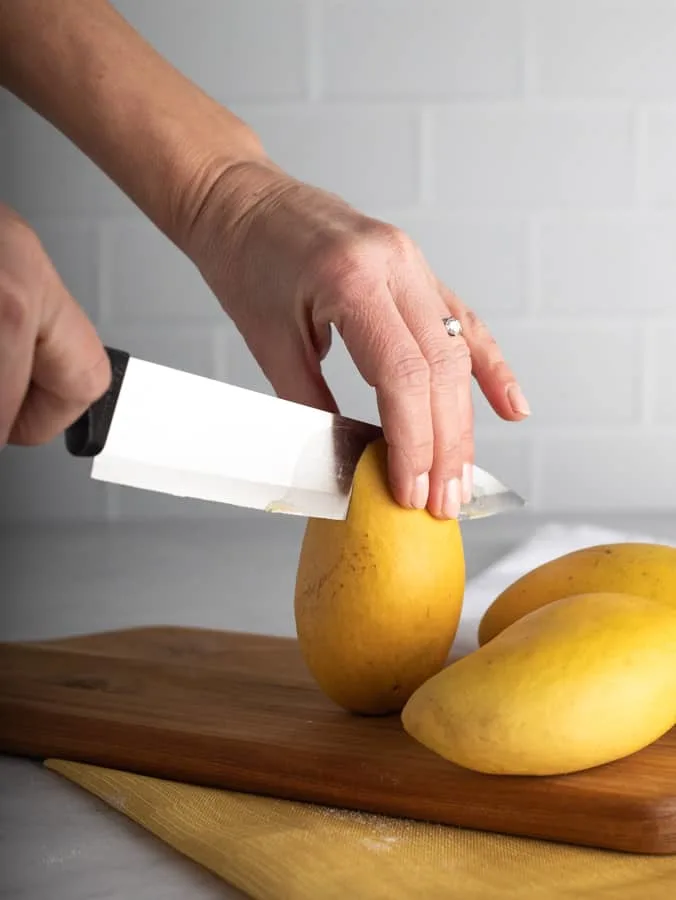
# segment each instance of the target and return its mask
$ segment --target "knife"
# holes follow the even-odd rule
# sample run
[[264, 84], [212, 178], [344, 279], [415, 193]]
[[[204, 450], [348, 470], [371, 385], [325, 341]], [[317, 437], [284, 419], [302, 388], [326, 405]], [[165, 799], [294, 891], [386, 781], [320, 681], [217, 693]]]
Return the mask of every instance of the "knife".
[[[278, 513], [341, 520], [347, 516], [354, 473], [358, 461], [367, 445], [382, 435], [382, 429], [377, 426], [132, 357], [124, 351], [107, 347], [113, 375], [108, 391], [65, 431], [66, 448], [72, 456], [93, 458], [91, 477], [95, 480], [159, 492]], [[522, 507], [526, 502], [489, 473], [474, 466], [474, 497], [461, 508], [460, 519], [482, 518]]]

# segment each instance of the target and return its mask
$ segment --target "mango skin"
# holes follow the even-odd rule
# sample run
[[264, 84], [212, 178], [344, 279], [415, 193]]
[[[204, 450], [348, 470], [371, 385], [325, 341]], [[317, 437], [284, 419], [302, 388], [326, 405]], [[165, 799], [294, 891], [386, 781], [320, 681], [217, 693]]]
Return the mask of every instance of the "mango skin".
[[518, 579], [495, 599], [480, 621], [478, 632], [479, 645], [484, 645], [508, 626], [531, 611], [561, 598], [577, 594], [603, 592], [632, 594], [666, 602], [676, 611], [676, 547], [640, 543], [617, 543], [594, 546], [569, 553], [542, 565]]
[[295, 621], [300, 648], [307, 665], [322, 691], [339, 706], [355, 713], [378, 715], [399, 712], [414, 690], [443, 667], [456, 634], [464, 597], [465, 567], [461, 530], [455, 520], [438, 521], [425, 511], [403, 509], [393, 500], [387, 483], [386, 446], [381, 439], [368, 446], [357, 465], [348, 515], [346, 521], [308, 520], [300, 555], [295, 592]]
[[645, 747], [670, 730], [676, 721], [676, 609], [653, 600], [622, 594], [597, 593], [560, 599], [516, 621], [483, 647], [456, 662], [428, 681], [410, 698], [401, 715], [405, 731], [429, 749], [456, 764], [482, 773], [537, 776], [563, 774], [588, 769], [626, 756]]

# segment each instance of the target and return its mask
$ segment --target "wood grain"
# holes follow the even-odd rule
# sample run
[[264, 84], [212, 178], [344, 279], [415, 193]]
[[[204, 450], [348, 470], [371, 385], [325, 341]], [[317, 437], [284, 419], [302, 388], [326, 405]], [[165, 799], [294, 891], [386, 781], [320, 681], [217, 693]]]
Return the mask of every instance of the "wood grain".
[[333, 706], [313, 685], [294, 640], [208, 630], [162, 627], [116, 632], [43, 643], [0, 644], [0, 752], [40, 758], [59, 757], [181, 781], [467, 827], [640, 853], [676, 853], [676, 730], [634, 756], [584, 773], [550, 778], [487, 776], [464, 770], [435, 756], [404, 733], [397, 716], [373, 719], [352, 716]]

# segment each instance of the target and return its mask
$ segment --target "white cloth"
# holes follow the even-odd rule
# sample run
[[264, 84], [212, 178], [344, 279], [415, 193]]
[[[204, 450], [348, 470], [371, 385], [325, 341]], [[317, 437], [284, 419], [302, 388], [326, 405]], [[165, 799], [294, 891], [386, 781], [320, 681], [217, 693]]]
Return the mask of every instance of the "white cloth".
[[462, 617], [452, 656], [462, 655], [476, 649], [478, 624], [484, 612], [502, 591], [523, 575], [546, 562], [578, 549], [606, 543], [643, 542], [670, 545], [670, 541], [639, 533], [627, 533], [584, 524], [571, 526], [554, 523], [540, 527], [531, 538], [500, 559], [467, 583]]

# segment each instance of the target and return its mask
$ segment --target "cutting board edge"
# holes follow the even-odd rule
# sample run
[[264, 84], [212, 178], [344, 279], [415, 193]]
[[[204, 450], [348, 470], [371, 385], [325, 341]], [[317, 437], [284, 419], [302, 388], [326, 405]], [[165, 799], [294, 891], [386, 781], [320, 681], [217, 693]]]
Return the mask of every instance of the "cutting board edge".
[[[538, 827], [537, 816], [518, 827], [512, 821], [507, 829], [496, 828], [490, 815], [482, 816], [480, 807], [454, 813], [445, 808], [445, 814], [435, 814], [427, 809], [419, 815], [392, 803], [392, 795], [386, 792], [376, 797], [347, 802], [336, 787], [334, 793], [328, 783], [305, 781], [302, 785], [302, 798], [299, 793], [298, 773], [291, 771], [281, 780], [278, 774], [273, 784], [268, 773], [238, 767], [237, 757], [214, 772], [209, 772], [200, 777], [176, 764], [163, 762], [155, 765], [134, 761], [132, 755], [138, 751], [130, 746], [126, 754], [116, 747], [117, 756], [111, 756], [107, 745], [87, 745], [77, 752], [69, 751], [52, 738], [42, 737], [43, 743], [8, 739], [6, 734], [0, 733], [0, 754], [22, 756], [41, 761], [50, 758], [59, 758], [159, 779], [192, 784], [201, 787], [226, 790], [299, 802], [456, 827], [634, 854], [669, 855], [676, 853], [676, 796], [668, 801], [666, 815], [661, 812], [665, 804], [661, 797], [655, 804], [644, 798], [623, 798], [621, 809], [610, 806], [596, 833], [603, 837], [585, 838], [585, 828], [571, 830], [569, 818], [565, 833], [552, 832], [551, 820]], [[50, 732], [49, 711], [43, 710], [43, 719], [38, 730], [41, 736]], [[0, 721], [6, 721], [7, 704], [0, 703]], [[623, 831], [618, 833], [617, 824], [619, 812]], [[78, 716], [71, 715], [72, 727], [76, 727]], [[151, 734], [154, 729], [149, 725], [143, 730]]]

